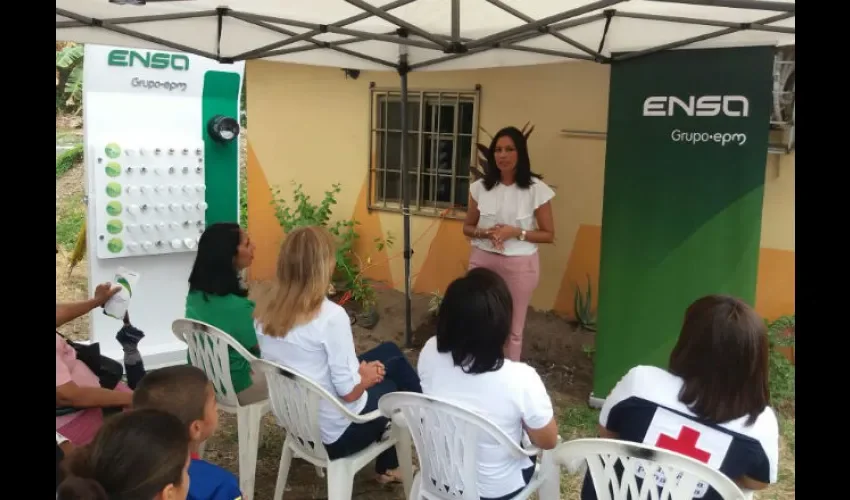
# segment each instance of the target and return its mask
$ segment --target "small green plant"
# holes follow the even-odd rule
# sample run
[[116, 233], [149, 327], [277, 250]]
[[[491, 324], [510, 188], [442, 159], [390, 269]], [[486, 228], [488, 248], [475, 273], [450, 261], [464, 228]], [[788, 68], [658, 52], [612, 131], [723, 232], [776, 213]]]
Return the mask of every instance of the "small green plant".
[[442, 295], [440, 295], [439, 291], [434, 291], [431, 295], [429, 302], [429, 306], [428, 311], [432, 316], [437, 316], [440, 307], [443, 299]]
[[582, 350], [584, 353], [588, 358], [592, 358], [594, 353], [595, 353], [595, 346], [588, 344], [583, 344], [582, 346]]
[[591, 278], [587, 274], [587, 287], [585, 292], [579, 285], [574, 285], [574, 300], [575, 318], [576, 322], [580, 328], [590, 331], [596, 331], [596, 314], [592, 306], [592, 289]]
[[791, 347], [795, 345], [795, 314], [780, 317], [771, 322], [767, 321], [768, 331], [773, 343], [778, 346]]
[[239, 215], [239, 222], [241, 227], [246, 230], [248, 225], [248, 197], [247, 174], [247, 168], [241, 168], [239, 178], [239, 202], [240, 206]]
[[795, 315], [788, 315], [779, 318], [771, 322], [766, 320], [770, 345], [769, 354], [769, 386], [772, 405], [776, 407], [785, 406], [794, 402], [795, 398], [795, 367], [776, 347], [794, 346], [795, 340]]
[[[337, 204], [336, 197], [341, 191], [341, 184], [334, 183], [329, 191], [325, 191], [324, 196], [319, 203], [313, 202], [310, 196], [304, 193], [302, 185], [293, 182], [292, 200], [288, 201], [284, 198], [279, 188], [272, 188], [272, 202], [276, 218], [286, 234], [297, 227], [314, 226], [324, 226], [336, 238], [336, 267], [333, 279], [350, 292], [353, 299], [364, 309], [368, 310], [375, 306], [375, 291], [371, 283], [361, 274], [371, 263], [371, 257], [367, 257], [365, 268], [359, 256], [354, 251], [354, 246], [359, 237], [355, 227], [360, 224], [355, 220], [338, 220], [331, 223], [332, 207]], [[388, 233], [386, 238], [375, 238], [373, 242], [377, 251], [392, 247], [394, 240], [392, 233]]]
[[56, 158], [56, 178], [60, 177], [77, 165], [83, 161], [83, 144], [77, 144], [59, 154]]

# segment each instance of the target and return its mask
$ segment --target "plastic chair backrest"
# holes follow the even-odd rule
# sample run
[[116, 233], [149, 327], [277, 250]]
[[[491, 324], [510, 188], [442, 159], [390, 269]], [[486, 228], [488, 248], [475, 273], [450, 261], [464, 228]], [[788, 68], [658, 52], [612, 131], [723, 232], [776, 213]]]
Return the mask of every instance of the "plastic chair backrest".
[[[650, 500], [690, 500], [703, 497], [709, 485], [725, 500], [743, 500], [748, 497], [732, 480], [719, 471], [699, 461], [679, 453], [640, 443], [612, 439], [590, 438], [564, 442], [555, 449], [555, 461], [562, 465], [568, 465], [582, 459], [586, 461], [596, 492], [598, 500], [623, 500], [639, 498]], [[619, 462], [624, 470], [619, 479], [615, 466]]]
[[232, 348], [240, 355], [250, 362], [257, 358], [228, 334], [213, 326], [203, 322], [183, 318], [176, 320], [172, 323], [172, 330], [176, 337], [187, 344], [190, 364], [202, 369], [213, 384], [216, 394], [217, 401], [221, 404], [233, 407], [239, 406], [235, 391], [233, 387], [230, 369], [229, 352], [228, 348]]
[[422, 476], [421, 487], [433, 496], [445, 498], [478, 500], [479, 495], [477, 487], [478, 473], [478, 444], [481, 437], [488, 436], [517, 458], [536, 456], [540, 451], [536, 449], [523, 449], [498, 427], [488, 420], [473, 412], [448, 401], [422, 394], [406, 392], [394, 392], [383, 396], [379, 402], [379, 409], [384, 415], [391, 416], [396, 423], [400, 416], [409, 430], [417, 451]]

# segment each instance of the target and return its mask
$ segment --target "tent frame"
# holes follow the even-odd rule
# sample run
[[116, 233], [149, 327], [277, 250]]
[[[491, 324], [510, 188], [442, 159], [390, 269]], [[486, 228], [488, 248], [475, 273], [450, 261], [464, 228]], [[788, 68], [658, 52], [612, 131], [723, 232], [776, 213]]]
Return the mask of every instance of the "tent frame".
[[[678, 48], [745, 30], [755, 30], [795, 35], [795, 28], [770, 25], [776, 22], [795, 17], [795, 3], [753, 0], [647, 0], [657, 2], [685, 4], [730, 9], [764, 10], [780, 13], [749, 23], [741, 23], [686, 17], [620, 12], [613, 7], [628, 0], [600, 0], [537, 20], [498, 0], [485, 0], [522, 21], [522, 25], [475, 39], [460, 37], [460, 0], [451, 0], [451, 33], [447, 35], [426, 31], [391, 14], [393, 9], [412, 3], [417, 0], [395, 0], [379, 8], [362, 0], [344, 0], [364, 12], [330, 24], [319, 24], [243, 12], [225, 7], [200, 12], [96, 19], [56, 7], [56, 14], [72, 20], [56, 22], [56, 28], [94, 27], [224, 63], [265, 58], [320, 49], [327, 49], [383, 66], [399, 73], [401, 92], [400, 108], [402, 137], [407, 134], [408, 72], [494, 49], [504, 49], [609, 64]], [[603, 51], [611, 20], [618, 17], [723, 28], [716, 31], [641, 50], [604, 56]], [[218, 17], [218, 47], [215, 54], [140, 32], [127, 27], [132, 24], [195, 18], [200, 17]], [[230, 17], [289, 37], [283, 40], [250, 50], [232, 57], [221, 57], [220, 46], [224, 19]], [[408, 176], [402, 176], [401, 189], [403, 223], [405, 290], [405, 345], [410, 348], [412, 342], [410, 261], [413, 254], [410, 244], [410, 189]], [[399, 50], [398, 62], [393, 62], [346, 49], [346, 45], [366, 41], [378, 41], [398, 44]], [[593, 49], [564, 35], [559, 31], [604, 19], [605, 23], [597, 48]], [[349, 29], [344, 26], [375, 16], [397, 27], [395, 31], [378, 34]], [[547, 35], [551, 35], [577, 51], [556, 50], [523, 46], [516, 44]], [[410, 46], [442, 51], [447, 55], [409, 65], [407, 51]], [[317, 40], [313, 37], [326, 33], [345, 35], [350, 38], [328, 42]], [[406, 172], [406, 141], [401, 141], [401, 172]], [[307, 29], [304, 33], [297, 33], [279, 25]], [[295, 43], [305, 41], [311, 45], [286, 47]], [[145, 5], [144, 0], [136, 0], [131, 5]], [[122, 0], [103, 0], [123, 4]], [[166, 0], [146, 0], [152, 3]]]

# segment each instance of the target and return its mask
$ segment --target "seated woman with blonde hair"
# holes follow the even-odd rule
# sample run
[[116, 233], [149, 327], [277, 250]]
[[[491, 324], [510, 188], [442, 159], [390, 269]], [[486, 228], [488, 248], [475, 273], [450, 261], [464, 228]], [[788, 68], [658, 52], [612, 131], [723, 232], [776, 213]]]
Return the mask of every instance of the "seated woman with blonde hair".
[[[396, 345], [388, 341], [357, 357], [349, 316], [341, 306], [327, 299], [326, 295], [335, 267], [335, 243], [331, 234], [324, 228], [312, 226], [295, 229], [287, 234], [278, 257], [276, 279], [272, 292], [257, 301], [255, 312], [257, 334], [263, 358], [299, 372], [337, 397], [353, 414], [365, 414], [375, 410], [381, 395], [396, 391], [421, 392], [421, 385], [416, 372]], [[322, 440], [331, 460], [349, 456], [382, 439], [389, 423], [388, 418], [381, 418], [362, 424], [351, 423], [343, 414], [327, 402], [322, 400], [319, 410], [319, 424]], [[401, 481], [395, 448], [391, 447], [377, 457], [375, 468], [380, 483]]]
[[[777, 481], [779, 432], [777, 418], [769, 403], [768, 369], [769, 365], [769, 342], [765, 323], [751, 307], [737, 298], [720, 295], [709, 295], [696, 300], [687, 308], [678, 341], [670, 354], [668, 370], [652, 366], [637, 366], [628, 371], [606, 398], [599, 417], [600, 433], [602, 437], [643, 443], [678, 452], [696, 459], [725, 474], [745, 490], [760, 490]], [[703, 500], [722, 500], [716, 491], [700, 483], [694, 496]], [[590, 477], [586, 476], [581, 499], [597, 500]], [[614, 467], [622, 475], [619, 463]]]

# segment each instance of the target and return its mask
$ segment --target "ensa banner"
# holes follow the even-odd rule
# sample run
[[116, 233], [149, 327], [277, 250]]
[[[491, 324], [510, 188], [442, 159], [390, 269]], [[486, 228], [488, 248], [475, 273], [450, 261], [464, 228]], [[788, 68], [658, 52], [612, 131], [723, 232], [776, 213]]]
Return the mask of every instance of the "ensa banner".
[[677, 340], [685, 310], [697, 297], [714, 293], [733, 294], [753, 304], [756, 284], [772, 90], [773, 47], [665, 51], [612, 64], [611, 75], [602, 225], [602, 241], [593, 397], [604, 399], [616, 383], [633, 365], [644, 364], [666, 367], [670, 351]]

